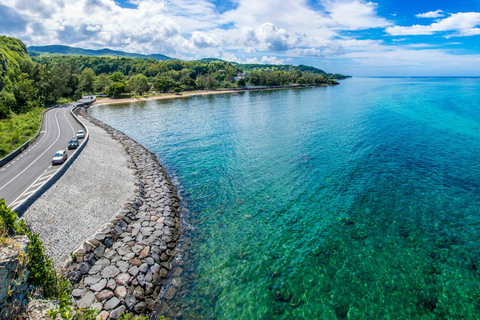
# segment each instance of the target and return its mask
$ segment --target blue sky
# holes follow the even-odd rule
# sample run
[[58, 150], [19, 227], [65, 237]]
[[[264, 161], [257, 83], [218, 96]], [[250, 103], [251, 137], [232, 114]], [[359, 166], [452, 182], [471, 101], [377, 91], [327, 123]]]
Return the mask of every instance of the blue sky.
[[377, 2], [360, 0], [237, 0], [230, 1], [184, 0], [0, 0], [0, 33], [20, 38], [28, 45], [41, 45], [60, 44], [94, 49], [105, 48], [142, 53], [162, 53], [179, 59], [193, 59], [212, 57], [246, 63], [275, 63], [312, 65], [328, 71], [360, 76], [480, 76], [480, 0], [433, 1], [387, 0]]

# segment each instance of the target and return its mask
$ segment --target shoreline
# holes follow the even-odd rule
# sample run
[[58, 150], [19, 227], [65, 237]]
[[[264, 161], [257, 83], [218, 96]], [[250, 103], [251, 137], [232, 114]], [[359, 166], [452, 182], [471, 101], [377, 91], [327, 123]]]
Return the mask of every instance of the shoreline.
[[130, 158], [129, 165], [134, 170], [134, 195], [125, 202], [112, 220], [108, 223], [80, 248], [75, 252], [73, 260], [64, 268], [73, 287], [72, 299], [77, 308], [93, 308], [99, 310], [101, 319], [118, 319], [124, 311], [142, 316], [151, 315], [166, 295], [167, 301], [176, 291], [174, 285], [167, 282], [170, 274], [179, 274], [183, 271], [175, 266], [174, 259], [178, 252], [177, 243], [181, 233], [180, 208], [180, 198], [166, 171], [160, 164], [156, 155], [125, 134], [93, 117], [83, 108], [79, 108], [76, 112], [102, 129], [122, 146]]
[[237, 89], [205, 90], [207, 91], [187, 91], [179, 94], [165, 93], [158, 95], [141, 97], [137, 98], [114, 98], [98, 99], [90, 106], [106, 105], [128, 103], [145, 101], [156, 100], [172, 99], [188, 97], [200, 95], [211, 95], [226, 94], [250, 91], [259, 91], [276, 90], [293, 89], [308, 88], [323, 87], [330, 86], [327, 84], [322, 84], [320, 85], [311, 85], [305, 86], [299, 85], [279, 86], [265, 87]]

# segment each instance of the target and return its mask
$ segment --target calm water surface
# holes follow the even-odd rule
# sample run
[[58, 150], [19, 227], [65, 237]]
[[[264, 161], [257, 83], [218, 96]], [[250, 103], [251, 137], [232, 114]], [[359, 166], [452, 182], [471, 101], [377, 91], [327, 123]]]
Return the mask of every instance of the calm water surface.
[[241, 93], [237, 96], [209, 96], [98, 107], [89, 110], [92, 115], [124, 132], [156, 153], [182, 191], [186, 229], [182, 255], [174, 275], [168, 280], [177, 303], [159, 304], [159, 311], [169, 311], [173, 319], [479, 319], [480, 313], [480, 79], [349, 79], [336, 87]]

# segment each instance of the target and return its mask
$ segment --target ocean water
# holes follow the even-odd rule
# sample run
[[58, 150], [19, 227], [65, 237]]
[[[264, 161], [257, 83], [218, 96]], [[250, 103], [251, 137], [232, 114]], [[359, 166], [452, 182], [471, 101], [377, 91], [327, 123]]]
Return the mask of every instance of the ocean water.
[[158, 314], [164, 313], [174, 319], [480, 319], [480, 79], [390, 78], [352, 78], [334, 87], [242, 93], [236, 95], [210, 96], [96, 107], [89, 109], [92, 115], [124, 132], [156, 153], [181, 191], [185, 229], [178, 261], [166, 284], [172, 299], [159, 303]]

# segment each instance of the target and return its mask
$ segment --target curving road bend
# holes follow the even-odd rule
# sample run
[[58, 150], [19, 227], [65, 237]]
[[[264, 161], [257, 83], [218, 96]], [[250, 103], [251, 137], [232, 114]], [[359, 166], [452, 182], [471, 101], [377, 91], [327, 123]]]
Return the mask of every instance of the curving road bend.
[[[56, 151], [67, 149], [67, 153], [69, 157], [75, 150], [68, 150], [68, 143], [71, 138], [75, 136], [76, 132], [83, 129], [79, 123], [75, 120], [70, 111], [77, 104], [67, 104], [50, 110], [45, 113], [41, 131], [37, 139], [23, 152], [7, 164], [0, 168], [0, 199], [4, 198], [7, 205], [13, 209], [24, 201], [33, 193], [43, 185], [62, 165], [52, 166], [52, 157]], [[79, 143], [84, 143], [84, 139], [79, 139]]]

